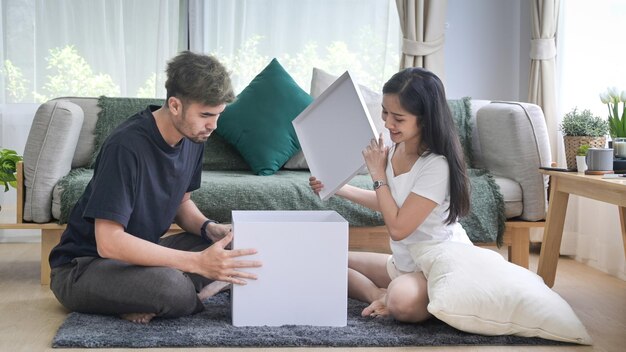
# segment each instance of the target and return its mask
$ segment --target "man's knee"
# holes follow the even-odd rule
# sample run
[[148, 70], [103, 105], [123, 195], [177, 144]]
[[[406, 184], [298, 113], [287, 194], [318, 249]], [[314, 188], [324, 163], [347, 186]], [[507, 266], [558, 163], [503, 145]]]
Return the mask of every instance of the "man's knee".
[[170, 318], [184, 316], [196, 313], [203, 309], [202, 303], [199, 299], [194, 285], [191, 279], [184, 273], [176, 269], [162, 268], [165, 272], [155, 278], [156, 290], [155, 301], [159, 306], [157, 316]]

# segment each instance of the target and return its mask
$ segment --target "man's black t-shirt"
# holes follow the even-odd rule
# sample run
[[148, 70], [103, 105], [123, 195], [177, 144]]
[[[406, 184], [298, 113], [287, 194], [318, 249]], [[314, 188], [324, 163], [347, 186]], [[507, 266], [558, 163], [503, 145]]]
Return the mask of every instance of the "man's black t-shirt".
[[202, 165], [203, 145], [184, 138], [174, 147], [167, 144], [160, 133], [152, 113], [159, 106], [151, 106], [129, 118], [114, 130], [104, 143], [95, 163], [93, 177], [71, 213], [68, 224], [59, 244], [52, 250], [49, 260], [52, 268], [68, 263], [74, 258], [86, 256], [98, 257], [95, 239], [94, 222], [95, 218], [111, 220], [121, 224], [127, 232], [137, 237], [156, 243], [171, 225], [184, 194], [200, 188]]

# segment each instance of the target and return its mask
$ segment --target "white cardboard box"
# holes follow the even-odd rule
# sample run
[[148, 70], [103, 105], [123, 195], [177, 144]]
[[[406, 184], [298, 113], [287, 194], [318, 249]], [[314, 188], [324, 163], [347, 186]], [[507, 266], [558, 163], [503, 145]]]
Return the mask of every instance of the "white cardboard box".
[[234, 326], [271, 326], [294, 325], [333, 326], [347, 326], [347, 279], [348, 249], [348, 222], [335, 211], [232, 211], [234, 237], [233, 249], [256, 248], [259, 253], [245, 258], [259, 260], [263, 263], [263, 267], [243, 270], [256, 273], [259, 280], [249, 280], [247, 285], [234, 285], [232, 292], [232, 322]]
[[360, 91], [347, 70], [316, 99], [292, 121], [295, 130], [304, 155], [312, 175], [323, 182], [325, 187], [319, 193], [321, 199], [326, 200], [356, 175], [363, 168], [365, 164], [362, 152], [369, 144], [373, 138], [377, 138], [376, 129]]

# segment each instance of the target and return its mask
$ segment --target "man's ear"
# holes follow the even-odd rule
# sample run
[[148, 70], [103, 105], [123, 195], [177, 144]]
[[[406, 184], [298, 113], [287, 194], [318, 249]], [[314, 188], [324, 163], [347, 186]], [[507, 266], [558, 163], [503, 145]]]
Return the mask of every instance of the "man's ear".
[[182, 108], [183, 110], [182, 101], [176, 97], [173, 97], [173, 96], [168, 98], [168, 107], [170, 111], [173, 115], [177, 115], [182, 114]]

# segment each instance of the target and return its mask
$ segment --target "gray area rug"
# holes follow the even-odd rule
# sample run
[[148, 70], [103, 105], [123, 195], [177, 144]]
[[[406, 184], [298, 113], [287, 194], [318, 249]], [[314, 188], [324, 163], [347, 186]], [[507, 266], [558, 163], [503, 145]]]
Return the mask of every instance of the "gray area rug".
[[76, 313], [70, 313], [53, 339], [52, 346], [58, 348], [74, 347], [93, 348], [112, 348], [117, 347], [134, 348], [157, 347], [304, 347], [308, 346], [343, 347], [439, 346], [446, 345], [568, 345], [564, 343], [538, 338], [529, 338], [513, 336], [485, 336], [466, 333], [455, 329], [434, 318], [422, 324], [403, 324], [390, 319], [361, 318], [360, 313], [366, 304], [350, 299], [348, 303], [348, 325], [344, 327], [285, 326], [279, 327], [233, 327], [231, 322], [229, 294], [223, 293], [209, 299], [205, 302], [206, 310], [196, 315], [174, 319], [154, 319], [147, 325], [135, 324], [115, 317]]

